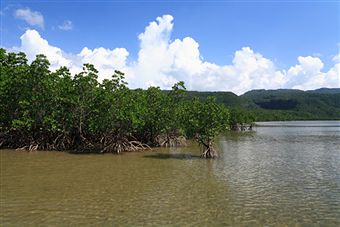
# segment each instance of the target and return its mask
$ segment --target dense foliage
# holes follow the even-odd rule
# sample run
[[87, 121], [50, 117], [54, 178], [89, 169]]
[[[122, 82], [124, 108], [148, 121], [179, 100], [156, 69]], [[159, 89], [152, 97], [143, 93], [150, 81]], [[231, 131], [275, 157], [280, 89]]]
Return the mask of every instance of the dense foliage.
[[108, 152], [119, 153], [123, 151], [132, 151], [146, 148], [150, 146], [174, 146], [181, 145], [185, 142], [185, 138], [195, 138], [205, 149], [203, 156], [209, 158], [217, 156], [213, 147], [213, 138], [221, 132], [229, 128], [229, 112], [224, 105], [218, 104], [214, 98], [209, 98], [202, 100], [187, 98], [184, 83], [180, 82], [174, 85], [170, 92], [163, 92], [157, 87], [151, 87], [146, 90], [139, 89], [135, 90], [128, 89], [122, 72], [116, 71], [110, 80], [98, 81], [98, 71], [90, 64], [84, 64], [82, 72], [72, 76], [67, 67], [62, 67], [54, 72], [49, 71], [49, 62], [44, 55], [37, 55], [35, 60], [29, 64], [24, 53], [7, 53], [4, 49], [0, 49], [0, 65], [1, 69], [0, 86], [0, 147], [19, 148], [33, 150], [39, 149], [50, 150], [72, 150], [80, 152]]

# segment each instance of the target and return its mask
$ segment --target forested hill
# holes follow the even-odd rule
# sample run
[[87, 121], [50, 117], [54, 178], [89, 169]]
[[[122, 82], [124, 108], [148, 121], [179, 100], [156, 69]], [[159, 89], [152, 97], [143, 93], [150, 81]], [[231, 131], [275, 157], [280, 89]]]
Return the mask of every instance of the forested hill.
[[321, 88], [319, 89], [306, 91], [291, 89], [265, 90], [252, 90], [240, 96], [238, 96], [231, 92], [203, 92], [189, 91], [189, 96], [196, 96], [203, 99], [204, 97], [211, 96], [215, 96], [218, 102], [220, 102], [231, 108], [242, 109], [246, 110], [252, 113], [256, 121], [273, 120], [323, 120], [340, 119], [340, 88]]
[[340, 88], [319, 88], [321, 89], [311, 90], [310, 90], [306, 92], [313, 93], [328, 94], [336, 94], [338, 93], [339, 94], [340, 92]]
[[197, 97], [202, 100], [209, 96], [214, 96], [218, 102], [222, 103], [228, 107], [234, 108], [238, 108], [249, 109], [257, 108], [257, 105], [250, 99], [246, 97], [241, 96], [237, 96], [237, 95], [231, 92], [204, 92], [192, 91], [188, 91], [188, 94], [189, 98], [196, 97]]

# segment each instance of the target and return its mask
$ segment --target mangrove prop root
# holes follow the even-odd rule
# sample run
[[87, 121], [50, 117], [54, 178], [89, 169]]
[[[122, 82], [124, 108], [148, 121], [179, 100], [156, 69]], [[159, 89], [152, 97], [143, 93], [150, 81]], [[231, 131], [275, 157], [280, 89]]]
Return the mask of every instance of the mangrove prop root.
[[136, 140], [129, 140], [126, 136], [109, 134], [104, 136], [100, 139], [100, 142], [102, 147], [100, 151], [100, 153], [118, 153], [125, 152], [138, 151], [148, 149], [152, 149], [147, 145], [142, 143]]
[[156, 144], [161, 147], [176, 147], [187, 146], [187, 142], [185, 137], [183, 136], [179, 136], [175, 134], [161, 134], [163, 135], [158, 135], [156, 138]]
[[72, 150], [80, 153], [84, 152], [105, 153], [116, 153], [136, 151], [151, 149], [148, 145], [141, 142], [132, 137], [117, 133], [108, 133], [100, 135], [82, 134], [83, 135], [68, 133], [64, 133], [52, 134], [41, 132], [34, 133], [16, 130], [12, 130], [4, 133], [0, 133], [0, 140], [1, 148], [10, 148], [20, 150], [32, 151], [41, 150], [60, 150], [58, 151]]
[[201, 156], [202, 158], [206, 158], [208, 159], [213, 158], [217, 158], [218, 156], [216, 150], [214, 148], [210, 147], [211, 148], [206, 149]]
[[217, 152], [214, 147], [213, 141], [214, 140], [210, 139], [209, 138], [208, 143], [204, 143], [201, 139], [201, 143], [205, 148], [205, 149], [202, 155], [201, 154], [201, 158], [208, 158], [206, 159], [216, 158], [218, 157]]

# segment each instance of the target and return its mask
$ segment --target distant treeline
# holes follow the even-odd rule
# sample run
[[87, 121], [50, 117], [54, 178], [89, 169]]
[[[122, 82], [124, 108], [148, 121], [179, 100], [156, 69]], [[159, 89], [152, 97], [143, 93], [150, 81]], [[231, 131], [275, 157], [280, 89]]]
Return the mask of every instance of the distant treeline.
[[110, 80], [106, 79], [98, 83], [98, 71], [90, 64], [84, 64], [83, 71], [75, 75], [71, 75], [68, 68], [62, 67], [52, 73], [49, 69], [51, 65], [45, 55], [37, 55], [35, 60], [29, 64], [24, 53], [7, 53], [4, 49], [0, 49], [0, 148], [17, 148], [31, 150], [71, 150], [77, 152], [106, 152], [119, 153], [123, 151], [132, 151], [149, 148], [149, 146], [179, 146], [185, 144], [186, 139], [196, 139], [204, 148], [203, 157], [210, 158], [215, 157], [216, 153], [213, 147], [213, 140], [215, 136], [224, 131], [230, 129], [232, 124], [240, 123], [243, 112], [231, 111], [224, 105], [217, 102], [215, 97], [206, 97], [202, 99], [188, 96], [183, 82], [176, 83], [169, 92], [164, 92], [157, 87], [151, 87], [146, 90], [139, 89], [133, 90], [128, 88], [122, 72], [116, 71]]
[[252, 120], [259, 121], [286, 120], [340, 120], [340, 88], [322, 88], [315, 90], [305, 91], [290, 89], [266, 90], [253, 90], [239, 96], [231, 92], [204, 92], [188, 91], [188, 96], [193, 97], [197, 97], [202, 100], [209, 96], [214, 96], [218, 102], [223, 104], [232, 110], [236, 110], [247, 113], [246, 115], [240, 115], [240, 117], [246, 116]]

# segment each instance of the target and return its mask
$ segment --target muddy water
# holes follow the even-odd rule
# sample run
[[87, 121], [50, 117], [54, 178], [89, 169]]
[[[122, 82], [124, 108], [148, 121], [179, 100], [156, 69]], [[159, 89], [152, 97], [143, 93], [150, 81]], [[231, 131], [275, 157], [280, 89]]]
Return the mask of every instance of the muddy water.
[[340, 126], [318, 125], [303, 127], [282, 126], [278, 121], [274, 127], [266, 125], [255, 128], [255, 132], [245, 133], [230, 133], [220, 137], [218, 143], [220, 157], [216, 160], [203, 160], [199, 158], [200, 150], [195, 146], [178, 149], [157, 149], [151, 152], [135, 153], [128, 153], [121, 155], [79, 155], [56, 152], [25, 152], [9, 150], [1, 150], [1, 203], [0, 226], [118, 226], [143, 226], [147, 225], [160, 226], [174, 226], [267, 225], [309, 225], [313, 224], [329, 226], [340, 226]]

